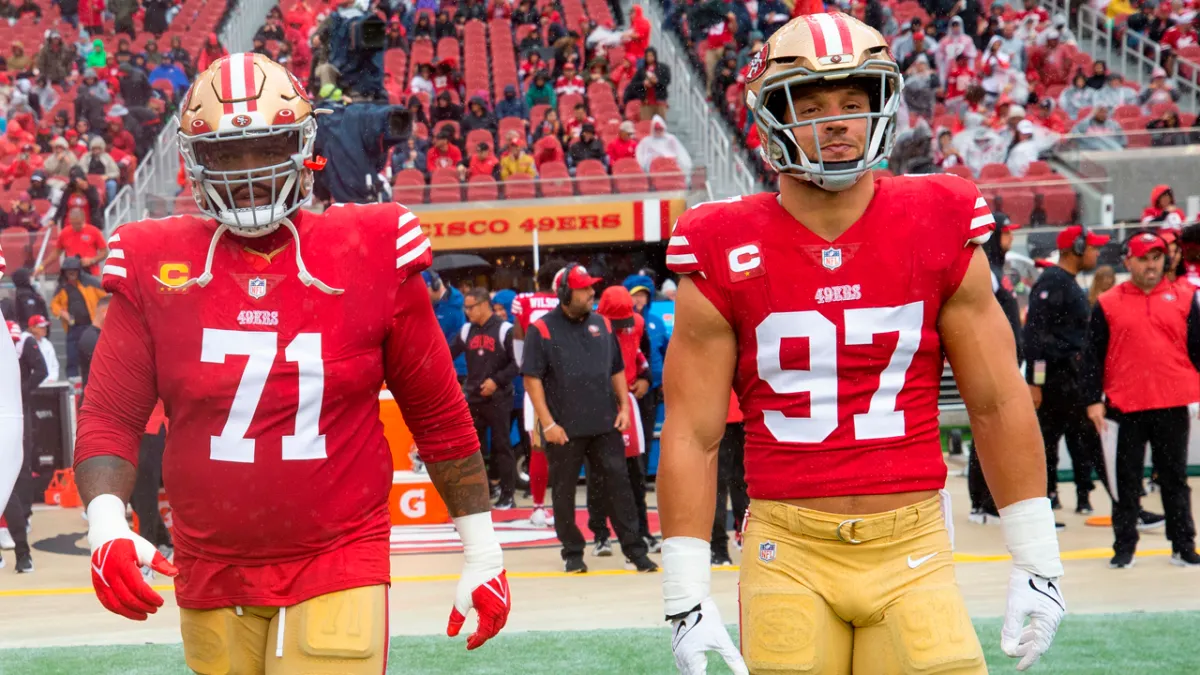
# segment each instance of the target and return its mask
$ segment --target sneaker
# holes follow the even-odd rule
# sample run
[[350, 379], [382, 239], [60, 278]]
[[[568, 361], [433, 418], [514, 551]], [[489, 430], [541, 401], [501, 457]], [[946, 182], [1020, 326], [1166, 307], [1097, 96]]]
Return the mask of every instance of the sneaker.
[[642, 538], [645, 542], [649, 553], [657, 553], [661, 551], [661, 543], [659, 539], [653, 535], [648, 535]]
[[1062, 506], [1057, 493], [1052, 493], [1048, 496], [1051, 502], [1051, 506], [1053, 510], [1061, 510]]
[[16, 564], [15, 571], [20, 574], [33, 572], [34, 568], [31, 555], [25, 554], [26, 555], [18, 556]]
[[639, 572], [645, 573], [658, 572], [659, 566], [645, 554], [636, 558], [627, 560], [626, 569], [635, 569]]
[[612, 548], [610, 543], [606, 538], [595, 542], [593, 550], [593, 555], [597, 557], [611, 557], [613, 554]]
[[492, 484], [490, 487], [490, 496], [492, 501], [498, 501], [501, 496], [501, 487], [497, 484]]
[[1200, 567], [1200, 554], [1197, 553], [1194, 548], [1173, 552], [1171, 559], [1171, 564], [1182, 567]]
[[494, 510], [509, 510], [514, 508], [515, 504], [512, 497], [505, 497], [496, 502], [493, 507]]
[[715, 567], [731, 565], [733, 564], [731, 559], [727, 551], [712, 551], [711, 556], [711, 566]]
[[1141, 511], [1138, 519], [1137, 528], [1140, 531], [1145, 531], [1157, 529], [1163, 527], [1165, 523], [1165, 519], [1164, 515], [1146, 511]]
[[1055, 521], [1055, 526], [1056, 530], [1063, 530], [1066, 528], [1066, 524], [1061, 522], [1060, 522]]
[[587, 566], [582, 558], [572, 558], [565, 561], [565, 572], [569, 574], [586, 574], [588, 570]]
[[972, 511], [968, 517], [969, 522], [980, 525], [996, 525], [1000, 523], [1000, 518], [998, 513], [994, 512], [990, 512], [981, 508]]
[[1135, 562], [1133, 553], [1116, 553], [1111, 559], [1109, 565], [1110, 569], [1125, 569], [1133, 567]]
[[1076, 514], [1083, 515], [1090, 515], [1094, 513], [1094, 510], [1090, 503], [1089, 495], [1085, 494], [1078, 495], [1077, 504], [1075, 511]]
[[0, 528], [0, 550], [13, 550], [15, 547], [15, 543], [8, 528]]
[[545, 508], [541, 506], [536, 506], [530, 516], [530, 522], [533, 526], [540, 527], [546, 527], [553, 526], [554, 522], [553, 517], [548, 515]]

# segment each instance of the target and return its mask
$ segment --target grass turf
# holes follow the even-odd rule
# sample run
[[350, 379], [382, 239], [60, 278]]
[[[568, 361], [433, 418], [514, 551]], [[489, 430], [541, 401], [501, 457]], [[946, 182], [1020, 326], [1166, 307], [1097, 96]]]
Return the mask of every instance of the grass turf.
[[[494, 674], [498, 675], [585, 674], [667, 674], [675, 672], [669, 649], [669, 632], [665, 629], [629, 629], [621, 630], [517, 633], [502, 635], [477, 652], [466, 653], [463, 639], [452, 640], [440, 637], [392, 637], [389, 673], [418, 674]], [[1200, 612], [1069, 616], [1061, 627], [1053, 649], [1031, 672], [1043, 675], [1194, 675], [1200, 672]], [[169, 675], [186, 673], [180, 645], [132, 645], [0, 650], [0, 675]], [[992, 619], [976, 621], [991, 673], [1015, 672], [1015, 661], [1003, 656], [998, 647], [1000, 620]], [[710, 656], [709, 673], [729, 673], [716, 655]]]

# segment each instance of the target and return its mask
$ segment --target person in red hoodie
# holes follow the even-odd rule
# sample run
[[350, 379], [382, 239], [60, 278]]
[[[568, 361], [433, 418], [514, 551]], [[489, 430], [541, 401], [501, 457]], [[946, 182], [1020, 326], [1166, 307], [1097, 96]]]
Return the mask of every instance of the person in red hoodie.
[[427, 174], [431, 175], [439, 169], [448, 168], [454, 168], [461, 164], [463, 159], [462, 154], [458, 147], [450, 142], [454, 135], [453, 130], [449, 127], [444, 127], [435, 140], [433, 146], [427, 151]]
[[1150, 204], [1144, 209], [1141, 219], [1141, 224], [1152, 224], [1168, 229], [1180, 229], [1185, 215], [1183, 211], [1176, 205], [1171, 187], [1165, 184], [1154, 186], [1151, 192]]
[[136, 153], [136, 145], [135, 140], [130, 132], [126, 129], [122, 117], [106, 117], [107, 126], [106, 133], [108, 142], [111, 150], [119, 150], [127, 154], [132, 155]]
[[[650, 348], [643, 317], [634, 311], [632, 295], [624, 286], [615, 285], [603, 290], [596, 312], [608, 320], [619, 344], [624, 364], [631, 410], [638, 410], [637, 400], [645, 396], [650, 386], [649, 364], [646, 356]], [[645, 493], [645, 474], [642, 457], [646, 450], [643, 442], [644, 436], [640, 415], [633, 415], [633, 421], [623, 433], [627, 467], [637, 512], [641, 539], [648, 540], [654, 539], [649, 529]], [[598, 537], [607, 529], [601, 481], [588, 480], [588, 494], [589, 528]]]
[[630, 28], [622, 37], [622, 41], [625, 45], [626, 57], [636, 63], [642, 59], [650, 43], [650, 36], [651, 28], [649, 20], [645, 17], [641, 6], [633, 5], [630, 16]]
[[1200, 14], [1196, 14], [1190, 22], [1178, 23], [1167, 30], [1163, 35], [1162, 44], [1169, 47], [1176, 52], [1183, 48], [1200, 44], [1200, 36], [1197, 32], [1197, 27], [1200, 23]]
[[959, 54], [948, 72], [946, 80], [945, 100], [947, 104], [965, 96], [967, 90], [973, 82], [977, 82], [970, 58], [965, 54]]
[[633, 122], [626, 120], [619, 125], [618, 130], [618, 137], [609, 143], [606, 149], [610, 161], [613, 165], [621, 159], [628, 158], [636, 159], [636, 153], [637, 141], [634, 137], [635, 131], [635, 126]]
[[725, 506], [728, 498], [732, 503], [735, 538], [735, 544], [740, 551], [742, 547], [742, 523], [750, 504], [743, 462], [745, 438], [743, 416], [735, 393], [731, 390], [725, 433], [720, 443], [718, 453], [718, 473], [716, 507], [710, 543], [712, 566], [732, 565], [728, 550], [727, 511]]

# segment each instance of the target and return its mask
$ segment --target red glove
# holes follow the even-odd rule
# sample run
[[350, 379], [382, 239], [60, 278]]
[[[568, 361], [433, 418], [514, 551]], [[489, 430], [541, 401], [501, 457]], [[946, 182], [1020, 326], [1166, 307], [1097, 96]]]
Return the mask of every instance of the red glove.
[[163, 598], [149, 586], [141, 574], [141, 567], [147, 565], [160, 574], [173, 577], [179, 571], [160, 554], [150, 542], [131, 531], [125, 519], [125, 506], [122, 500], [114, 495], [104, 494], [93, 499], [87, 509], [89, 525], [88, 540], [92, 550], [91, 566], [93, 586], [102, 605], [110, 611], [133, 620], [143, 621], [163, 605]]
[[[468, 638], [467, 649], [472, 650], [480, 646], [493, 637], [505, 626], [511, 607], [511, 595], [505, 572], [503, 569], [499, 575], [489, 581], [474, 588], [470, 595], [470, 604], [477, 612], [479, 619], [476, 632]], [[465, 613], [455, 606], [451, 611], [447, 628], [447, 636], [454, 637], [458, 635], [466, 619]]]

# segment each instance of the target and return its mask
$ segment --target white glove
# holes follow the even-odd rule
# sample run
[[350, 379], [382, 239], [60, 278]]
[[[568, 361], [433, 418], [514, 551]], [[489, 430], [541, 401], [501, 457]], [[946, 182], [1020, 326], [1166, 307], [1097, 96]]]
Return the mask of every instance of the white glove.
[[715, 602], [710, 598], [711, 572], [711, 550], [708, 542], [693, 537], [669, 537], [664, 541], [661, 549], [663, 568], [663, 590], [665, 611], [673, 626], [672, 648], [677, 668], [682, 675], [702, 675], [707, 671], [707, 651], [717, 651], [736, 675], [748, 675], [748, 670], [740, 653], [727, 632]]
[[710, 598], [705, 598], [698, 609], [687, 614], [684, 618], [672, 621], [673, 628], [672, 647], [677, 668], [682, 675], [704, 675], [707, 671], [707, 651], [717, 651], [735, 675], [748, 675], [748, 670], [740, 653], [727, 632], [715, 602]]
[[1066, 604], [1059, 581], [1063, 574], [1053, 514], [1048, 498], [1037, 498], [1018, 502], [1000, 510], [1001, 522], [1014, 563], [1009, 583], [1006, 611], [1001, 637], [1001, 648], [1007, 656], [1021, 659], [1016, 667], [1018, 671], [1028, 670], [1049, 649], [1061, 621], [1066, 612]]
[[495, 534], [490, 512], [483, 512], [453, 519], [464, 547], [464, 566], [457, 588], [447, 627], [447, 634], [453, 638], [459, 634], [469, 612], [474, 608], [479, 618], [477, 629], [468, 639], [467, 650], [476, 649], [498, 633], [506, 624], [511, 607], [511, 594], [503, 564], [502, 550]]
[[143, 621], [163, 605], [163, 599], [147, 583], [140, 570], [144, 565], [161, 574], [173, 577], [178, 573], [176, 568], [163, 557], [150, 542], [130, 530], [125, 518], [125, 503], [113, 494], [103, 494], [94, 498], [88, 505], [87, 512], [89, 528], [87, 538], [92, 554], [91, 563], [93, 587], [102, 605], [112, 612], [131, 619]]

